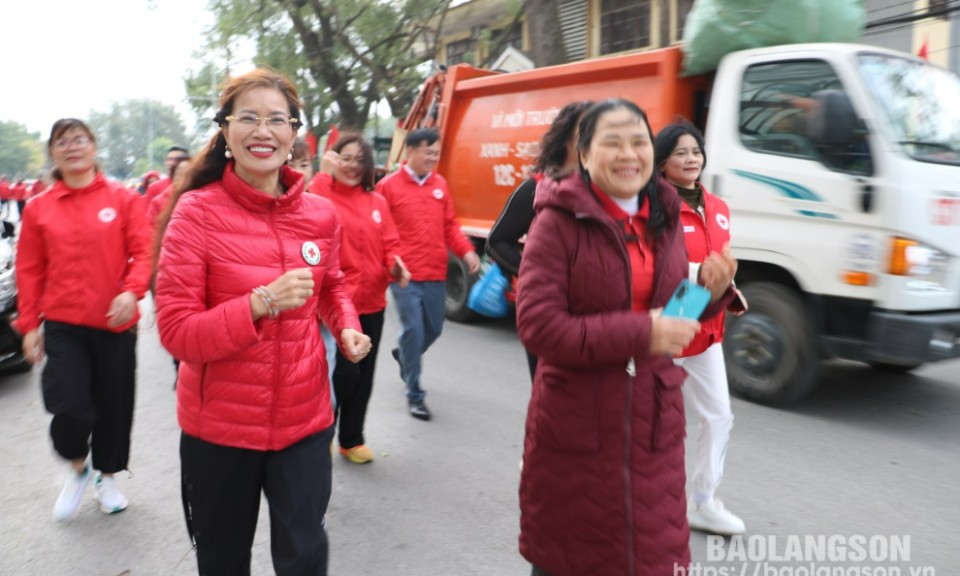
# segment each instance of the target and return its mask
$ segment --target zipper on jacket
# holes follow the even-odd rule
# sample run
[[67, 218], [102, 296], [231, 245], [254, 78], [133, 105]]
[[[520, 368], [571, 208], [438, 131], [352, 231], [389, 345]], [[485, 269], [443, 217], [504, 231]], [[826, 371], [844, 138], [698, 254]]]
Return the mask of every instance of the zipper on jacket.
[[[279, 314], [276, 319], [277, 324], [276, 329], [275, 350], [275, 365], [273, 387], [271, 398], [270, 421], [270, 427], [268, 435], [268, 446], [272, 447], [273, 443], [273, 433], [276, 421], [277, 401], [277, 396], [280, 385], [281, 371], [281, 348], [282, 340], [280, 336], [282, 333], [283, 314]], [[282, 274], [287, 272], [286, 266], [285, 253], [282, 239], [277, 231], [275, 211], [276, 205], [276, 199], [270, 209], [270, 224], [279, 250]]]

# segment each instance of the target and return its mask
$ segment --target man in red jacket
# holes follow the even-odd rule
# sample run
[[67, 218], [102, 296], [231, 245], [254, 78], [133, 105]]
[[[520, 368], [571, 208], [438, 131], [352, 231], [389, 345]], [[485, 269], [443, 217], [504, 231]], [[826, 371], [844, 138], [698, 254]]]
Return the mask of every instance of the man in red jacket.
[[400, 236], [400, 256], [411, 274], [410, 284], [404, 288], [393, 282], [391, 288], [398, 309], [402, 328], [398, 338], [398, 348], [392, 349], [392, 355], [400, 364], [401, 376], [406, 385], [410, 415], [421, 420], [430, 420], [431, 414], [424, 401], [425, 393], [420, 386], [421, 358], [441, 333], [444, 318], [447, 259], [448, 248], [465, 261], [471, 274], [479, 271], [480, 261], [472, 243], [461, 231], [455, 215], [446, 180], [433, 172], [440, 155], [439, 134], [433, 129], [417, 129], [408, 134], [405, 142], [407, 161], [394, 173], [379, 182], [377, 189], [387, 200]]

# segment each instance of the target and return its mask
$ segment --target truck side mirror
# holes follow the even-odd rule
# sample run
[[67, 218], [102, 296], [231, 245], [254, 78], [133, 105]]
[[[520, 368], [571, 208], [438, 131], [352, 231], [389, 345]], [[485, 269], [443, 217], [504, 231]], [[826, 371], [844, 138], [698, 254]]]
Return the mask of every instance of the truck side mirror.
[[846, 93], [840, 90], [822, 90], [814, 94], [815, 102], [809, 111], [808, 136], [815, 145], [831, 147], [842, 147], [850, 145], [854, 139], [857, 127], [857, 118], [852, 105]]

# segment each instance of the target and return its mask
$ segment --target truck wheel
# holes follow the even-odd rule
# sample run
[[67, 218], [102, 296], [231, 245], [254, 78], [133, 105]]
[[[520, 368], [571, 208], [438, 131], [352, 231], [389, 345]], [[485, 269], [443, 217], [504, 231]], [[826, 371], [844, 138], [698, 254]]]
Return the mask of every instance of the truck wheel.
[[768, 283], [752, 283], [741, 287], [749, 306], [749, 312], [739, 317], [727, 315], [724, 348], [729, 387], [732, 393], [739, 397], [762, 404], [773, 405], [786, 405], [802, 398], [815, 387], [818, 371], [818, 359], [813, 330], [801, 298], [795, 291], [780, 284]]
[[466, 305], [470, 291], [479, 276], [469, 274], [466, 264], [460, 258], [449, 252], [447, 275], [445, 289], [446, 294], [445, 311], [445, 317], [450, 320], [462, 323], [469, 323], [475, 320], [480, 316]]
[[891, 374], [904, 374], [912, 371], [923, 365], [921, 364], [914, 364], [904, 365], [892, 364], [884, 362], [873, 362], [869, 363], [872, 368], [878, 371]]

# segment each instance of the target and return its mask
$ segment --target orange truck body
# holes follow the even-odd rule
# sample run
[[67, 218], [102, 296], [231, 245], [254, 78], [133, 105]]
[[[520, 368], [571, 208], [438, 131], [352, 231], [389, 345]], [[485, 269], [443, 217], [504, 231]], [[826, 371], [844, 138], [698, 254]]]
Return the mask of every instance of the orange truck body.
[[623, 97], [634, 101], [646, 111], [654, 132], [682, 116], [694, 122], [703, 111], [710, 82], [707, 76], [681, 78], [682, 51], [677, 47], [517, 72], [505, 73], [457, 65], [428, 79], [403, 125], [406, 130], [422, 127], [436, 127], [441, 133], [441, 155], [437, 171], [448, 180], [457, 216], [465, 232], [479, 243], [486, 237], [510, 194], [529, 174], [539, 150], [539, 141], [563, 106], [573, 101]]

